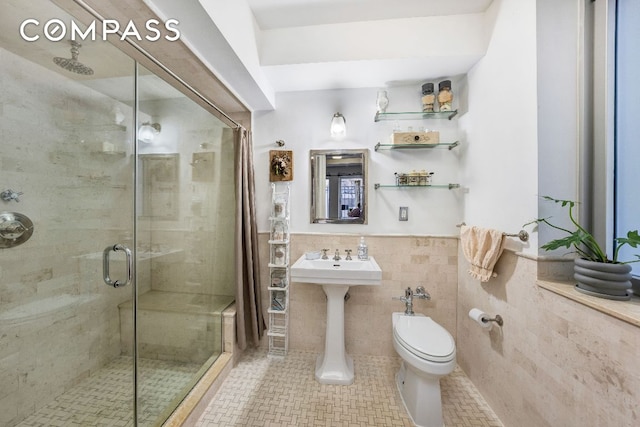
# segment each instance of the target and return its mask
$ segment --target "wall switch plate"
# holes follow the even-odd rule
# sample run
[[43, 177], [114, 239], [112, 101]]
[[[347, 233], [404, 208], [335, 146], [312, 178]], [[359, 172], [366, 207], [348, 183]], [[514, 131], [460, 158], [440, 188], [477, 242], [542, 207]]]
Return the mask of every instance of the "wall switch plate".
[[408, 207], [402, 207], [402, 205], [399, 209], [399, 221], [408, 221]]

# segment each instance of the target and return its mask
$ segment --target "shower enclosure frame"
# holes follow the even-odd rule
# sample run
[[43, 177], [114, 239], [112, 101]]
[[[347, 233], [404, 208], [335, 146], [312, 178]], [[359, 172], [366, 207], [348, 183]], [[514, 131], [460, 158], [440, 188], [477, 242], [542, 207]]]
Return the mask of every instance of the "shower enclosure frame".
[[[203, 95], [142, 48], [129, 39], [125, 39], [126, 43], [131, 46], [138, 55], [132, 55], [132, 51], [120, 49], [135, 61], [135, 94], [139, 92], [139, 68], [147, 60], [159, 68], [151, 71], [173, 87], [181, 92], [207, 110], [230, 127], [236, 132], [243, 127]], [[138, 403], [139, 397], [139, 367], [138, 363], [139, 357], [138, 345], [139, 340], [137, 325], [134, 330], [133, 364], [134, 378], [134, 398], [133, 413], [134, 425], [138, 426], [139, 414], [139, 407]], [[133, 303], [132, 317], [134, 324], [138, 325], [138, 299], [139, 293], [137, 289], [138, 278], [137, 271], [138, 261], [134, 250], [133, 266], [134, 264]], [[133, 227], [134, 247], [138, 247], [137, 237], [138, 233], [137, 209], [139, 196], [139, 186], [135, 184], [133, 197], [134, 209]], [[102, 16], [81, 0], [73, 0], [98, 19], [103, 20]], [[139, 99], [136, 94], [136, 102], [134, 110], [134, 123], [141, 123], [139, 115]], [[141, 177], [140, 162], [136, 161], [134, 167], [134, 177]], [[138, 159], [140, 156], [138, 144], [134, 144], [134, 158]], [[213, 366], [209, 366], [195, 383], [193, 388], [197, 388], [197, 383]], [[143, 65], [148, 69], [149, 65]], [[137, 129], [133, 129], [134, 134]], [[180, 404], [176, 409], [180, 409]], [[171, 414], [167, 414], [169, 419]]]

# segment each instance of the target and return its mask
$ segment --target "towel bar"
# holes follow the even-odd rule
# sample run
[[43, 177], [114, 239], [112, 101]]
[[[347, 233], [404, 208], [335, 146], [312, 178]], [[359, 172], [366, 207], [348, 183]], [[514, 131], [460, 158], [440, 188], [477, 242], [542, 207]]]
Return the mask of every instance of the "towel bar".
[[[521, 241], [525, 242], [529, 240], [529, 235], [527, 231], [525, 230], [521, 230], [517, 233], [504, 233], [503, 231], [503, 236], [510, 237], [518, 237]], [[455, 226], [459, 228], [467, 223], [463, 222], [457, 225]]]

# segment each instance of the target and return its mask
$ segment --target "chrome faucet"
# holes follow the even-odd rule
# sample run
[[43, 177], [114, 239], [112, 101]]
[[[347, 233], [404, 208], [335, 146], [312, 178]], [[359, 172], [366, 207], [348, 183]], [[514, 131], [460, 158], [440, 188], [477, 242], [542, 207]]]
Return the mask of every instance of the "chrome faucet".
[[415, 314], [413, 310], [413, 297], [417, 298], [430, 300], [431, 298], [428, 292], [425, 291], [424, 287], [418, 285], [415, 294], [409, 286], [405, 291], [405, 295], [401, 297], [392, 297], [392, 299], [396, 299], [404, 302], [406, 306], [404, 314], [407, 315], [412, 316]]
[[345, 260], [352, 260], [351, 254], [352, 250], [352, 249], [345, 249], [346, 254], [347, 254], [345, 258]]
[[339, 256], [339, 251], [337, 248], [335, 251], [335, 254], [333, 258], [334, 261], [340, 261], [341, 259], [340, 254]]
[[327, 253], [330, 250], [328, 249], [323, 249], [321, 250], [323, 254], [322, 255], [321, 259], [326, 260], [328, 260], [329, 259]]

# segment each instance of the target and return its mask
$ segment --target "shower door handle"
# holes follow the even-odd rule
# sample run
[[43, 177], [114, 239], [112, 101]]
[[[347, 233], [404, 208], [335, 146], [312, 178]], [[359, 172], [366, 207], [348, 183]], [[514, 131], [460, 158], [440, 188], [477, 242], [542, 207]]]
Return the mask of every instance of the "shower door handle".
[[[128, 285], [132, 279], [132, 254], [130, 249], [123, 245], [119, 244], [115, 244], [104, 249], [103, 254], [103, 279], [106, 284], [115, 288]], [[111, 251], [117, 252], [118, 251], [124, 251], [126, 256], [126, 277], [125, 281], [116, 280], [112, 280], [109, 273], [110, 255]]]

